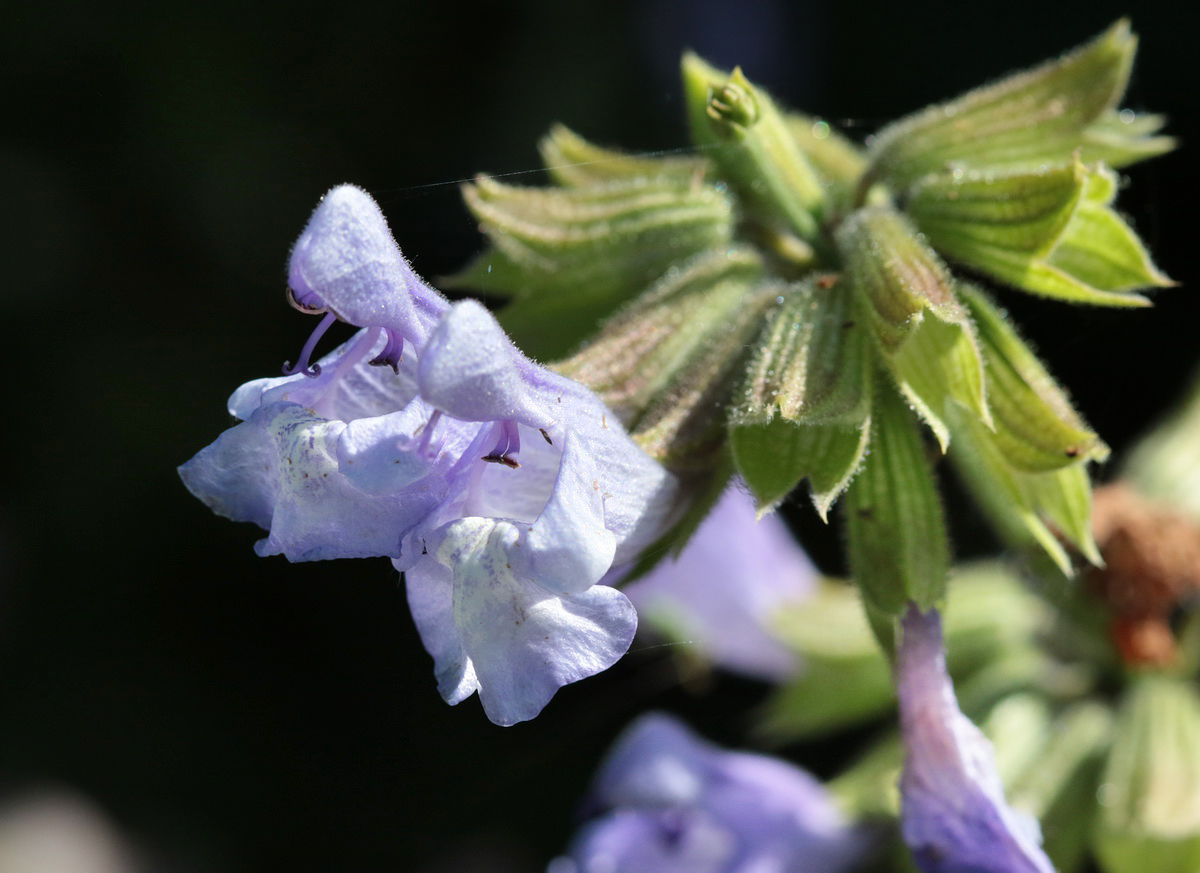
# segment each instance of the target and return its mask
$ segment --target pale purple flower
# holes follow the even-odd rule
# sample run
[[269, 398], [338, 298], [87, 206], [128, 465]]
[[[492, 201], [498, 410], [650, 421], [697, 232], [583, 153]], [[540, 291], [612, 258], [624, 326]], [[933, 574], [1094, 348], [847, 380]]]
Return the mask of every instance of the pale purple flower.
[[1053, 873], [1054, 868], [1040, 847], [1040, 830], [1035, 818], [1011, 809], [1006, 802], [989, 741], [960, 711], [946, 666], [940, 615], [934, 609], [925, 614], [912, 604], [902, 619], [902, 638], [898, 649], [896, 667], [901, 727], [906, 753], [900, 784], [902, 833], [919, 867], [926, 873]]
[[554, 873], [833, 873], [851, 869], [871, 846], [860, 830], [848, 824], [825, 789], [812, 775], [786, 762], [763, 755], [723, 750], [698, 738], [678, 720], [660, 713], [640, 717], [613, 746], [597, 777], [590, 802], [604, 813], [583, 828], [566, 857], [555, 860], [549, 869]]
[[[179, 469], [188, 488], [220, 515], [261, 525], [269, 534], [255, 546], [260, 555], [282, 554], [294, 561], [387, 555], [406, 576], [409, 603], [422, 640], [434, 658], [440, 693], [453, 704], [478, 691], [489, 719], [503, 725], [535, 717], [559, 687], [607, 668], [626, 651], [636, 628], [636, 614], [624, 594], [598, 583], [614, 561], [629, 561], [662, 532], [672, 508], [675, 479], [636, 446], [596, 396], [580, 385], [530, 361], [516, 349], [488, 311], [472, 300], [451, 304], [417, 277], [402, 257], [375, 202], [358, 188], [343, 185], [327, 194], [292, 252], [289, 293], [298, 308], [325, 316], [297, 364], [280, 377], [247, 382], [230, 398], [230, 412], [242, 421]], [[337, 351], [311, 366], [308, 360], [320, 334], [337, 318], [365, 328]]]
[[798, 658], [775, 634], [772, 624], [780, 609], [809, 598], [816, 588], [818, 572], [780, 518], [772, 514], [756, 520], [755, 502], [740, 482], [732, 484], [678, 556], [666, 559], [647, 575], [623, 589], [643, 617], [669, 631], [672, 636], [695, 644], [714, 664], [745, 676], [771, 682], [780, 682], [797, 672]]

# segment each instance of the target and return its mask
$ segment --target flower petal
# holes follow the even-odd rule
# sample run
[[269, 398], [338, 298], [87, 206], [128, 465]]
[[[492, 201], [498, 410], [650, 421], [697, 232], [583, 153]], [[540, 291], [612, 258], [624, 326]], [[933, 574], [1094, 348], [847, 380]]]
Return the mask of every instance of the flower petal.
[[439, 494], [413, 490], [385, 495], [369, 495], [352, 486], [339, 471], [336, 454], [338, 441], [347, 425], [339, 421], [327, 421], [294, 404], [271, 404], [255, 412], [245, 426], [261, 429], [273, 443], [277, 458], [273, 473], [274, 499], [268, 537], [255, 546], [260, 555], [284, 554], [291, 562], [346, 557], [399, 556], [401, 534], [429, 513]]
[[636, 629], [636, 614], [628, 600], [616, 590], [599, 584], [572, 596], [559, 596], [516, 572], [510, 561], [513, 550], [520, 547], [521, 527], [510, 522], [481, 518], [462, 518], [438, 530], [439, 539], [429, 543], [430, 554], [452, 570], [454, 578], [453, 621], [460, 643], [478, 678], [480, 699], [490, 720], [506, 726], [536, 716], [560, 687], [607, 669], [626, 652]]
[[[635, 721], [613, 746], [595, 781], [591, 802], [611, 813], [585, 830], [571, 852], [578, 863], [588, 864], [609, 856], [618, 871], [687, 869], [670, 865], [690, 861], [703, 870], [712, 869], [727, 873], [790, 873], [809, 870], [835, 873], [852, 868], [872, 846], [864, 832], [847, 824], [828, 793], [813, 776], [786, 762], [763, 755], [726, 751], [703, 741], [673, 717], [651, 712]], [[667, 866], [636, 865], [651, 858]]]
[[[550, 873], [683, 873], [728, 873], [735, 851], [735, 841], [730, 831], [701, 810], [642, 810], [620, 809], [588, 825], [575, 840], [570, 850], [571, 860], [560, 859], [550, 869]], [[756, 866], [755, 873], [769, 873]]]
[[896, 667], [901, 727], [907, 755], [900, 781], [902, 802], [901, 821], [903, 835], [919, 867], [926, 873], [1053, 873], [1053, 867], [1042, 850], [1036, 821], [1011, 809], [1005, 801], [990, 742], [960, 711], [946, 667], [940, 616], [935, 609], [923, 614], [912, 604], [902, 619], [902, 635]]
[[363, 327], [384, 327], [395, 331], [420, 348], [449, 304], [437, 291], [425, 284], [411, 269], [393, 238], [384, 217], [375, 201], [363, 190], [351, 185], [341, 185], [326, 193], [292, 250], [288, 282], [301, 300], [312, 294], [348, 323]]
[[664, 627], [677, 628], [676, 634], [695, 642], [714, 663], [737, 673], [767, 681], [782, 681], [798, 669], [797, 657], [771, 633], [771, 620], [780, 607], [806, 599], [814, 590], [818, 573], [779, 517], [770, 514], [757, 521], [754, 500], [738, 483], [729, 488], [677, 558], [662, 561], [652, 572], [623, 589], [643, 616], [659, 617]]
[[414, 362], [405, 358], [396, 374], [391, 368], [370, 366], [368, 362], [382, 350], [386, 342], [380, 330], [364, 329], [319, 361], [321, 374], [314, 378], [300, 374], [253, 380], [240, 386], [228, 400], [229, 414], [246, 421], [257, 408], [275, 402], [291, 402], [316, 410], [327, 419], [347, 421], [391, 413], [406, 406], [417, 394]]
[[188, 490], [218, 515], [236, 521], [250, 521], [267, 530], [271, 525], [277, 489], [278, 465], [278, 451], [269, 434], [260, 425], [243, 422], [221, 434], [215, 442], [203, 449], [177, 470]]
[[544, 390], [550, 383], [560, 380], [576, 391], [585, 390], [561, 377], [555, 377], [525, 357], [508, 338], [493, 316], [480, 304], [472, 300], [464, 300], [454, 305], [437, 326], [421, 356], [418, 366], [418, 380], [421, 396], [428, 402], [454, 417], [466, 421], [516, 421], [534, 428], [547, 428], [555, 422]]
[[609, 752], [593, 786], [593, 801], [604, 806], [649, 807], [698, 803], [713, 775], [714, 747], [704, 742], [676, 718], [660, 713], [649, 713], [639, 718], [625, 730]]
[[561, 463], [550, 499], [525, 536], [526, 573], [541, 585], [559, 594], [579, 594], [601, 579], [612, 564], [615, 548], [615, 536], [605, 527], [602, 499], [590, 458], [581, 450], [573, 433], [564, 436]]
[[448, 704], [455, 705], [477, 691], [479, 684], [472, 664], [464, 650], [453, 616], [454, 578], [450, 569], [433, 560], [427, 559], [420, 561], [404, 574], [408, 603], [423, 644], [434, 660], [439, 693]]

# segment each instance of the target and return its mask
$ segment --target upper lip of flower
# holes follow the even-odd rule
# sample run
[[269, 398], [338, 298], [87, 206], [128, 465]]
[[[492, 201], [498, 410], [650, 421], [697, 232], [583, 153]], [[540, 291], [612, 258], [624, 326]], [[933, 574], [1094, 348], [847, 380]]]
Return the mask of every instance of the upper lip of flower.
[[378, 327], [387, 331], [387, 343], [371, 364], [397, 368], [406, 342], [416, 347], [422, 346], [449, 303], [414, 273], [400, 251], [376, 202], [365, 192], [353, 185], [340, 185], [324, 195], [294, 247], [290, 258], [287, 297], [289, 304], [303, 313], [325, 316], [305, 345], [297, 365], [285, 364], [285, 376], [302, 372], [312, 378], [320, 374], [320, 365], [310, 367], [307, 361], [321, 336], [336, 319], [361, 327]]

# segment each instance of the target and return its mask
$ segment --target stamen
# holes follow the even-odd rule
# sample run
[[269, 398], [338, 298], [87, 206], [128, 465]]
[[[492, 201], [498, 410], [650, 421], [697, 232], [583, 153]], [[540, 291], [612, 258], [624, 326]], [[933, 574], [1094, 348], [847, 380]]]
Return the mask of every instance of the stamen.
[[521, 466], [515, 457], [520, 449], [520, 440], [517, 422], [509, 420], [498, 423], [497, 427], [499, 431], [498, 441], [492, 452], [481, 459], [487, 462], [502, 464], [515, 470]]
[[338, 318], [333, 312], [327, 312], [324, 316], [303, 347], [299, 361], [294, 367], [290, 362], [285, 362], [283, 369], [283, 375], [290, 376], [302, 372], [311, 379], [320, 375], [321, 369], [317, 363], [309, 366], [309, 362], [316, 345], [327, 330]]
[[295, 290], [288, 286], [285, 292], [288, 303], [291, 307], [305, 314], [324, 314], [328, 308], [310, 291], [298, 296]]
[[385, 347], [380, 354], [369, 362], [371, 366], [390, 366], [398, 376], [399, 364], [402, 358], [404, 343], [403, 336], [387, 327], [386, 331], [387, 341]]

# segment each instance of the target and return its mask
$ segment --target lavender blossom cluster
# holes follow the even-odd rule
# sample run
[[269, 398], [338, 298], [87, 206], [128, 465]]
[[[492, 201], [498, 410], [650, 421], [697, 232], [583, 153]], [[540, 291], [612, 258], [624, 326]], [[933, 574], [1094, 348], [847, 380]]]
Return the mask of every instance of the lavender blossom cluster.
[[[241, 421], [179, 469], [187, 488], [220, 516], [257, 524], [268, 532], [255, 551], [299, 561], [385, 556], [405, 575], [410, 608], [424, 644], [434, 659], [439, 691], [453, 705], [477, 692], [490, 720], [506, 726], [537, 716], [559, 687], [604, 670], [626, 653], [637, 626], [636, 612], [624, 594], [599, 582], [614, 563], [628, 563], [661, 532], [673, 507], [675, 479], [636, 445], [592, 392], [522, 356], [486, 309], [470, 299], [453, 305], [411, 271], [376, 203], [360, 188], [344, 185], [326, 194], [292, 251], [288, 294], [299, 308], [324, 316], [291, 375], [250, 381], [233, 393], [228, 411]], [[344, 345], [312, 366], [307, 359], [321, 332], [337, 319], [363, 329]]]

